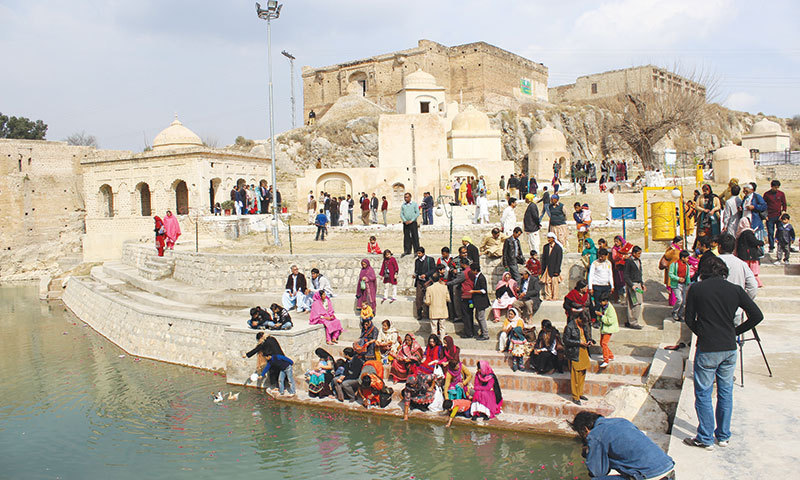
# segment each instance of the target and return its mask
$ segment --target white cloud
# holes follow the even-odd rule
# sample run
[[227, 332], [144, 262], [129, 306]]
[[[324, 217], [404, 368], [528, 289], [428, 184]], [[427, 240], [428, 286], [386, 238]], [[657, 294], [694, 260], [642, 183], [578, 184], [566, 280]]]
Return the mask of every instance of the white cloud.
[[759, 103], [760, 99], [752, 94], [745, 92], [735, 92], [731, 94], [724, 100], [723, 105], [728, 108], [741, 111], [749, 111]]

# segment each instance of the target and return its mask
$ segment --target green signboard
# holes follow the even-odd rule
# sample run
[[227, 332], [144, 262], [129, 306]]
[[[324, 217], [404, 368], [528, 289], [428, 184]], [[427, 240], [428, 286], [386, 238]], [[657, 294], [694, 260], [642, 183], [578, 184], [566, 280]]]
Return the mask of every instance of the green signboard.
[[532, 95], [531, 81], [530, 79], [522, 78], [520, 80], [520, 89], [521, 93], [527, 95]]

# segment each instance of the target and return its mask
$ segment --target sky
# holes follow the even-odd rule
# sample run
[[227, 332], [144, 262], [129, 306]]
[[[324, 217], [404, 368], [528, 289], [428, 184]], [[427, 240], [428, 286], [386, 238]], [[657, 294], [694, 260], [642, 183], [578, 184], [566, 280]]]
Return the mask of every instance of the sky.
[[[789, 117], [800, 113], [800, 3], [796, 0], [715, 0], [509, 1], [285, 0], [280, 19], [272, 22], [275, 133], [291, 128], [289, 61], [279, 54], [284, 49], [296, 56], [295, 75], [298, 121], [302, 123], [302, 65], [319, 67], [414, 47], [424, 38], [450, 46], [482, 40], [548, 66], [550, 87], [574, 82], [576, 76], [651, 63], [713, 78], [717, 88], [713, 100], [733, 109]], [[0, 0], [0, 113], [42, 120], [49, 125], [47, 140], [61, 140], [81, 130], [97, 137], [101, 148], [140, 150], [178, 115], [181, 121], [205, 140], [222, 146], [232, 143], [237, 135], [257, 139], [269, 137], [266, 23], [257, 18], [253, 1], [165, 0]]]

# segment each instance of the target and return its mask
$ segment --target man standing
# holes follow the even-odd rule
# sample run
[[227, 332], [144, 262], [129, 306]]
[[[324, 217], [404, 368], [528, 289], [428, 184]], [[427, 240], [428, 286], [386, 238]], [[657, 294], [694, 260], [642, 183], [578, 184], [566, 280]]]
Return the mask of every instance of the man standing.
[[384, 226], [388, 226], [387, 225], [388, 201], [386, 197], [387, 196], [382, 196], [381, 203], [381, 210], [383, 222]]
[[770, 254], [774, 251], [775, 231], [776, 227], [780, 222], [781, 215], [786, 212], [787, 208], [786, 198], [784, 192], [780, 191], [781, 182], [778, 180], [772, 180], [770, 190], [764, 193], [763, 198], [766, 203], [767, 209], [767, 230]]
[[544, 246], [541, 258], [542, 274], [541, 278], [544, 285], [544, 300], [555, 300], [558, 296], [558, 289], [560, 281], [561, 266], [563, 258], [563, 250], [560, 245], [556, 242], [556, 235], [552, 232], [548, 232], [547, 237], [547, 244]]
[[511, 236], [504, 241], [502, 255], [503, 265], [509, 272], [514, 280], [518, 285], [521, 281], [521, 278], [518, 265], [525, 264], [525, 261], [519, 239], [522, 234], [522, 229], [519, 227], [515, 227]]
[[483, 341], [489, 340], [487, 323], [486, 322], [486, 310], [490, 305], [488, 294], [488, 289], [486, 277], [481, 272], [479, 266], [472, 269], [475, 273], [473, 287], [471, 291], [472, 295], [472, 302], [476, 318], [480, 331], [479, 333], [475, 335], [476, 340]]
[[730, 186], [731, 197], [725, 202], [722, 218], [722, 232], [735, 236], [741, 219], [742, 198], [739, 198], [740, 188], [738, 184], [735, 184]]
[[516, 179], [514, 174], [512, 173], [509, 178], [508, 181], [507, 185], [508, 189], [508, 195], [512, 197], [514, 197], [516, 194], [515, 190], [517, 186], [517, 179]]
[[422, 207], [423, 225], [433, 225], [433, 215], [434, 201], [432, 195], [428, 192], [424, 192], [422, 203]]
[[[258, 190], [258, 194], [260, 205], [260, 214], [268, 214], [268, 192], [265, 181], [262, 181], [259, 186]], [[313, 220], [313, 215], [316, 210], [316, 202], [314, 202], [314, 207], [309, 209], [311, 210], [310, 216]], [[313, 195], [309, 195], [309, 204], [313, 199]]]
[[435, 262], [433, 258], [426, 255], [424, 247], [419, 246], [417, 250], [417, 257], [414, 263], [414, 284], [416, 289], [415, 306], [416, 317], [418, 320], [428, 318], [427, 311], [424, 301], [426, 288], [430, 283], [432, 275], [437, 271]]
[[646, 287], [643, 282], [641, 257], [642, 249], [638, 246], [634, 246], [632, 250], [631, 255], [626, 261], [624, 267], [624, 279], [627, 293], [627, 321], [625, 325], [627, 328], [639, 330], [643, 328], [639, 323], [639, 318], [641, 317], [643, 305], [643, 295], [646, 290]]
[[516, 226], [516, 217], [515, 210], [517, 199], [512, 197], [508, 199], [508, 206], [504, 210], [501, 217], [501, 224], [502, 230], [504, 234], [510, 236]]
[[289, 310], [296, 307], [298, 312], [302, 312], [310, 308], [305, 305], [305, 294], [307, 290], [307, 285], [305, 276], [299, 272], [297, 265], [292, 265], [290, 275], [288, 276], [282, 300], [283, 307]]
[[[733, 377], [737, 360], [736, 337], [753, 328], [763, 320], [763, 313], [742, 288], [727, 281], [728, 269], [721, 259], [715, 257], [707, 261], [700, 273], [702, 281], [692, 286], [687, 293], [685, 318], [687, 326], [698, 336], [694, 361], [694, 371], [695, 407], [698, 419], [697, 436], [684, 438], [684, 443], [688, 445], [713, 450], [715, 437], [719, 447], [727, 446], [731, 436], [730, 427], [733, 403]], [[736, 328], [734, 320], [738, 308], [742, 308], [748, 319]], [[716, 412], [712, 407], [712, 393], [715, 381], [717, 392]]]
[[462, 245], [466, 250], [466, 255], [470, 261], [470, 266], [473, 267], [480, 266], [480, 256], [479, 249], [472, 242], [470, 237], [464, 236], [462, 239]]
[[501, 194], [503, 194], [505, 190], [506, 186], [506, 183], [504, 175], [501, 175], [499, 183], [499, 190]]
[[326, 226], [328, 222], [328, 218], [325, 214], [324, 209], [320, 209], [320, 211], [315, 220], [315, 225], [317, 229], [315, 241], [324, 241], [326, 232], [327, 231]]
[[426, 289], [424, 302], [428, 306], [431, 325], [431, 332], [442, 338], [446, 335], [446, 320], [449, 316], [448, 305], [450, 301], [450, 296], [446, 282], [446, 278], [437, 273], [432, 276], [433, 283]]
[[[461, 321], [465, 321], [465, 311], [468, 310], [462, 301], [463, 293], [462, 285], [467, 280], [470, 260], [466, 257], [466, 252], [463, 248], [459, 250], [458, 265], [458, 270], [452, 279], [447, 282], [447, 286], [451, 289], [452, 293], [451, 298], [453, 304], [454, 314], [454, 323]], [[473, 335], [470, 332], [470, 337]]]
[[[307, 205], [308, 221], [309, 224], [314, 224], [315, 217], [316, 215], [317, 203], [313, 195], [310, 195]], [[266, 203], [264, 203], [264, 208], [266, 208]], [[262, 186], [261, 188], [266, 188]], [[266, 212], [261, 212], [264, 213]]]
[[532, 250], [539, 251], [540, 247], [540, 241], [539, 232], [541, 225], [538, 208], [535, 203], [533, 194], [528, 193], [525, 198], [527, 205], [523, 220], [523, 228], [525, 233], [527, 233], [528, 246], [528, 250]]
[[408, 255], [418, 250], [419, 246], [418, 228], [417, 219], [419, 216], [419, 208], [416, 202], [411, 202], [411, 193], [405, 193], [404, 198], [404, 202], [401, 206], [400, 216], [403, 223], [404, 245], [404, 252], [402, 256]]
[[377, 214], [379, 206], [379, 201], [374, 191], [370, 200], [371, 222], [377, 225], [378, 221]]
[[352, 226], [353, 222], [353, 218], [354, 206], [355, 202], [351, 195], [347, 195], [347, 200], [346, 200], [348, 207], [347, 209], [349, 218], [349, 222]]
[[[585, 463], [591, 477], [597, 479], [623, 478], [669, 480], [675, 478], [673, 473], [675, 464], [672, 458], [668, 455], [631, 422], [623, 418], [606, 418], [594, 412], [582, 411], [577, 414], [571, 424], [572, 428], [578, 433], [584, 443], [583, 452]], [[609, 475], [612, 469], [623, 476]]]
[[605, 295], [611, 295], [613, 292], [613, 272], [611, 263], [608, 259], [609, 253], [607, 249], [601, 247], [598, 251], [596, 260], [589, 266], [588, 283], [588, 291], [592, 299], [592, 303], [594, 307], [592, 311], [598, 310], [599, 299]]
[[553, 194], [551, 198], [550, 213], [549, 231], [555, 233], [559, 244], [566, 249], [568, 244], [568, 230], [566, 224], [566, 213], [565, 215], [563, 204], [559, 202], [559, 195]]
[[370, 216], [370, 199], [365, 194], [361, 200], [360, 204], [361, 212], [361, 220], [363, 225], [369, 225], [370, 223], [369, 214]]
[[535, 203], [542, 203], [542, 213], [541, 215], [542, 219], [545, 215], [549, 215], [551, 198], [547, 185], [543, 187], [543, 192], [542, 197]]
[[[752, 271], [746, 263], [734, 255], [736, 243], [735, 237], [729, 234], [725, 233], [718, 238], [718, 245], [719, 257], [726, 265], [728, 269], [727, 281], [743, 288], [750, 298], [754, 300], [757, 294], [758, 288], [757, 280]], [[737, 326], [743, 322], [743, 311], [738, 309], [734, 321]]]

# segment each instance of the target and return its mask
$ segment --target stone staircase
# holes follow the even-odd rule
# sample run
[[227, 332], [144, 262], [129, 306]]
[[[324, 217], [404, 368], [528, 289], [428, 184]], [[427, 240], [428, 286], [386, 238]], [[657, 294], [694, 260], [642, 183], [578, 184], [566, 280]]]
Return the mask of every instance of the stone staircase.
[[138, 265], [137, 268], [141, 276], [149, 280], [159, 280], [164, 278], [171, 277], [174, 269], [175, 260], [172, 256], [170, 251], [166, 251], [165, 256], [161, 257], [154, 254], [149, 255], [144, 258], [143, 262]]

